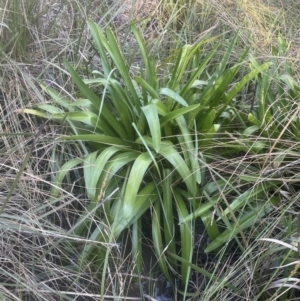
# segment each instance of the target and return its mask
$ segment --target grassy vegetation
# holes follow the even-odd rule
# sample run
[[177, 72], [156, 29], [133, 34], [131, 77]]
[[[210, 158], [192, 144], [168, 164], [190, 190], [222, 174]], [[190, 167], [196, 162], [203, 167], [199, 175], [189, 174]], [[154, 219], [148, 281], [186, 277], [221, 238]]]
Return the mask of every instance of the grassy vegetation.
[[197, 300], [295, 300], [299, 298], [299, 238], [300, 234], [299, 197], [299, 155], [300, 125], [298, 48], [300, 35], [296, 20], [300, 9], [297, 4], [273, 0], [257, 1], [129, 1], [78, 1], [0, 0], [0, 35], [1, 183], [0, 223], [1, 229], [0, 300]]

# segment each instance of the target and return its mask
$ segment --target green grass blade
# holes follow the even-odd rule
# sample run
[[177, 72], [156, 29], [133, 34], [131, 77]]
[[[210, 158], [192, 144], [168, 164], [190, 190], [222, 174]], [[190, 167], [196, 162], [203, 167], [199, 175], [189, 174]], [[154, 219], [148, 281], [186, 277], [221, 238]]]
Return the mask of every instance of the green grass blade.
[[155, 99], [151, 101], [155, 104], [155, 105], [157, 109], [158, 114], [164, 116], [170, 112], [168, 109], [162, 101], [158, 99]]
[[113, 68], [111, 66], [110, 62], [107, 57], [105, 49], [102, 43], [106, 43], [106, 40], [101, 30], [97, 24], [93, 21], [89, 19], [88, 23], [94, 43], [98, 51], [99, 56], [101, 59], [103, 72], [106, 78], [107, 78]]
[[216, 79], [215, 79], [211, 85], [211, 87], [202, 93], [200, 101], [201, 105], [206, 106], [217, 106], [222, 101], [223, 103], [224, 99], [223, 98], [226, 93], [225, 93], [229, 86], [232, 82], [238, 71], [238, 67], [233, 67], [235, 68], [227, 69], [221, 76]]

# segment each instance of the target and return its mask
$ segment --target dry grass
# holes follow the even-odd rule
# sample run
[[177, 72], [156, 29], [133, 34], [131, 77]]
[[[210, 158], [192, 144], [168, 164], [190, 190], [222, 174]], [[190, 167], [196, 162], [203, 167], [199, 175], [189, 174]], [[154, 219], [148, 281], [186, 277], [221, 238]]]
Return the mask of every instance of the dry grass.
[[[32, 137], [38, 130], [40, 121], [28, 116], [14, 113], [20, 108], [33, 106], [49, 101], [39, 87], [39, 81], [44, 81], [72, 95], [76, 93], [63, 69], [62, 60], [65, 57], [75, 65], [84, 68], [97, 68], [99, 63], [93, 56], [86, 24], [87, 18], [92, 18], [104, 27], [108, 25], [115, 27], [121, 43], [132, 42], [126, 31], [128, 21], [133, 17], [143, 29], [149, 46], [162, 60], [169, 56], [166, 46], [194, 42], [202, 32], [216, 26], [215, 32], [234, 32], [239, 29], [242, 42], [241, 48], [246, 45], [263, 58], [271, 55], [271, 46], [277, 43], [277, 37], [279, 33], [291, 41], [288, 57], [297, 66], [299, 59], [300, 34], [297, 22], [300, 9], [295, 1], [226, 1], [207, 0], [197, 1], [192, 8], [182, 8], [178, 12], [169, 1], [135, 1], [125, 0], [117, 2], [98, 0], [86, 3], [78, 1], [19, 1], [23, 5], [30, 2], [33, 8], [21, 16], [22, 6], [18, 7], [15, 19], [11, 18], [15, 7], [9, 5], [17, 1], [0, 0], [0, 24], [1, 48], [5, 47], [0, 57], [0, 113], [1, 123], [0, 164], [1, 168], [0, 199], [3, 204], [30, 148]], [[0, 300], [76, 300], [100, 300], [99, 289], [101, 282], [94, 266], [76, 262], [76, 253], [71, 262], [69, 249], [77, 238], [68, 233], [70, 226], [66, 218], [74, 210], [73, 205], [74, 200], [85, 207], [84, 191], [82, 185], [80, 171], [76, 175], [76, 183], [70, 178], [67, 183], [65, 190], [61, 192], [60, 210], [48, 216], [47, 211], [56, 210], [55, 204], [49, 204], [49, 193], [55, 173], [67, 158], [83, 155], [83, 149], [76, 145], [58, 145], [54, 139], [66, 130], [49, 122], [42, 133], [32, 154], [31, 159], [10, 199], [0, 220], [0, 258]], [[127, 295], [127, 283], [132, 277], [131, 273], [132, 267], [125, 262], [113, 244], [111, 272], [108, 272], [111, 294], [120, 299]], [[244, 276], [232, 275], [238, 281], [244, 284], [251, 275], [246, 262], [235, 266], [236, 272]], [[214, 294], [208, 290], [202, 298], [210, 297]], [[128, 46], [128, 55], [135, 59], [134, 54]], [[53, 215], [59, 223], [51, 223]], [[17, 32], [20, 39], [11, 39]], [[225, 291], [223, 301], [229, 296]], [[44, 256], [56, 243], [57, 246]], [[64, 240], [57, 244], [63, 235]], [[45, 219], [39, 218], [46, 213]]]

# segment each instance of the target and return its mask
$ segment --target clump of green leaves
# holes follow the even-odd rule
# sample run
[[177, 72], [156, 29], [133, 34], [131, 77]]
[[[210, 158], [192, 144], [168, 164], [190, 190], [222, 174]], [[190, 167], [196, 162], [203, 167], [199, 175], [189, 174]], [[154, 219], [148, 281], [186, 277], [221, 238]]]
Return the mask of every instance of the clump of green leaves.
[[[247, 56], [247, 50], [243, 53], [237, 62], [228, 67], [228, 62], [237, 39], [235, 36], [217, 67], [212, 71], [208, 67], [219, 45], [214, 46], [208, 53], [203, 53], [203, 47], [215, 39], [204, 37], [193, 45], [186, 45], [179, 52], [165, 79], [158, 78], [159, 70], [155, 58], [149, 56], [143, 38], [135, 26], [130, 26], [138, 44], [143, 63], [140, 75], [133, 76], [111, 30], [107, 28], [105, 33], [91, 20], [89, 25], [95, 46], [101, 61], [101, 70], [95, 71], [93, 79], [82, 79], [70, 64], [65, 61], [69, 73], [83, 97], [73, 101], [51, 88], [42, 84], [43, 89], [52, 97], [53, 104], [40, 104], [38, 110], [24, 109], [25, 112], [52, 119], [66, 121], [74, 131], [74, 135], [61, 137], [64, 140], [87, 141], [93, 151], [83, 158], [76, 158], [64, 164], [57, 176], [52, 194], [53, 198], [57, 198], [64, 176], [76, 166], [82, 163], [87, 194], [90, 202], [73, 228], [75, 233], [92, 241], [110, 242], [116, 240], [126, 228], [132, 227], [132, 247], [134, 256], [141, 254], [141, 219], [147, 210], [151, 209], [151, 222], [153, 243], [161, 270], [169, 281], [173, 284], [173, 276], [170, 271], [174, 271], [180, 276], [181, 286], [186, 292], [191, 272], [195, 230], [195, 218], [201, 218], [211, 240], [208, 251], [217, 250], [231, 238], [236, 236], [252, 224], [257, 215], [259, 207], [239, 218], [240, 224], [236, 225], [238, 219], [227, 219], [228, 230], [220, 233], [215, 220], [210, 218], [210, 211], [216, 209], [220, 199], [219, 188], [225, 185], [226, 179], [210, 182], [210, 174], [207, 167], [213, 156], [213, 141], [222, 131], [222, 127], [237, 117], [231, 107], [231, 103], [239, 91], [252, 79], [269, 67], [269, 63], [258, 65], [241, 79], [236, 79], [241, 65]], [[81, 259], [90, 258], [104, 262], [104, 257], [95, 244], [85, 244]], [[237, 198], [233, 206], [225, 211], [224, 216], [231, 215], [240, 208], [243, 198]], [[255, 199], [256, 191], [246, 197]], [[257, 187], [260, 192], [264, 187]]]
[[[278, 215], [276, 221], [267, 235], [263, 236], [262, 240], [269, 242], [268, 249], [259, 256], [257, 263], [262, 262], [269, 256], [271, 269], [264, 276], [265, 285], [256, 298], [264, 296], [265, 300], [269, 300], [275, 296], [280, 296], [280, 301], [295, 298], [299, 289], [294, 283], [299, 280], [294, 276], [297, 272], [298, 250], [295, 246], [295, 236], [299, 236], [299, 222], [297, 221], [299, 185], [300, 179], [298, 175], [299, 147], [300, 134], [299, 130], [300, 124], [299, 114], [300, 110], [299, 101], [300, 86], [295, 77], [291, 62], [287, 56], [290, 44], [279, 35], [278, 46], [272, 48], [271, 68], [258, 75], [256, 84], [255, 99], [253, 106], [247, 117], [248, 125], [239, 135], [234, 148], [248, 150], [248, 155], [255, 154], [258, 158], [252, 165], [253, 170], [248, 169], [248, 175], [244, 174], [241, 179], [250, 183], [264, 183], [271, 186], [267, 189], [268, 193], [267, 198], [268, 202], [272, 203]], [[255, 69], [260, 64], [256, 57], [251, 57], [250, 66]], [[257, 279], [261, 279], [261, 275], [257, 275]]]

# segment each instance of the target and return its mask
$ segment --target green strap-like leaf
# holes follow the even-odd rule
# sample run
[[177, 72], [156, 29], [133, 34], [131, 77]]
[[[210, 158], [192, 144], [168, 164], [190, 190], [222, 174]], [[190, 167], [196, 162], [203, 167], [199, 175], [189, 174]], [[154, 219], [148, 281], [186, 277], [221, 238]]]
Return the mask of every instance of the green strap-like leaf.
[[125, 82], [126, 86], [130, 92], [134, 103], [137, 109], [139, 106], [139, 99], [134, 87], [134, 86], [130, 77], [128, 68], [125, 63], [125, 60], [121, 53], [119, 46], [111, 30], [107, 26], [106, 30], [107, 40], [102, 31], [96, 23], [89, 19], [89, 26], [93, 36], [93, 38], [101, 54], [101, 57], [106, 57], [104, 53], [103, 48], [105, 48]]
[[97, 184], [106, 164], [111, 157], [113, 157], [121, 149], [117, 147], [109, 147], [105, 149], [100, 153], [96, 152], [91, 154], [85, 159], [84, 164], [84, 172], [85, 186], [89, 197], [95, 204], [97, 201], [99, 196], [96, 194], [99, 193], [98, 189]]
[[191, 131], [187, 126], [184, 116], [176, 117], [176, 121], [181, 131], [181, 136], [185, 144], [181, 144], [182, 152], [188, 154], [188, 156], [190, 163], [190, 167], [192, 171], [192, 175], [195, 179], [198, 184], [201, 184], [201, 172], [198, 158], [198, 154], [197, 149], [194, 144], [194, 136], [191, 135]]
[[44, 118], [48, 118], [50, 119], [51, 117], [52, 116], [47, 113], [44, 113], [40, 111], [32, 109], [28, 109], [24, 108], [26, 109], [19, 109], [15, 112], [22, 113], [26, 113], [37, 116]]
[[212, 200], [214, 201], [210, 201], [204, 204], [201, 204], [199, 208], [198, 208], [192, 213], [188, 215], [184, 218], [183, 218], [181, 222], [188, 222], [194, 220], [198, 217], [202, 216], [203, 215], [211, 209], [220, 199], [221, 198], [217, 197], [213, 199]]
[[172, 111], [161, 118], [160, 124], [163, 128], [166, 124], [167, 123], [185, 114], [191, 112], [197, 112], [203, 109], [204, 108], [200, 105], [196, 104], [197, 105], [193, 105], [186, 107], [185, 107]]
[[[77, 73], [69, 63], [65, 60], [65, 64], [73, 80], [82, 93], [93, 103], [94, 109], [98, 110], [99, 113], [96, 119], [102, 122], [102, 128], [105, 129], [107, 134], [111, 136], [113, 132], [116, 135], [125, 139], [129, 139], [128, 135], [124, 128], [117, 119], [116, 119], [108, 108], [106, 104], [101, 101], [98, 97], [83, 81]], [[89, 113], [88, 111], [84, 113]], [[101, 112], [100, 110], [101, 107]]]
[[144, 90], [148, 92], [150, 96], [154, 99], [158, 99], [159, 97], [159, 96], [153, 87], [149, 86], [151, 85], [149, 84], [143, 79], [141, 77], [135, 76], [134, 79]]
[[197, 129], [204, 132], [210, 130], [214, 123], [216, 118], [216, 111], [215, 109], [211, 109], [206, 115], [206, 116], [201, 118], [201, 120], [198, 120], [202, 123], [198, 124], [197, 125]]
[[131, 78], [129, 72], [129, 70], [125, 63], [126, 61], [122, 55], [118, 44], [112, 32], [108, 26], [106, 29], [106, 33], [109, 44], [109, 48], [106, 43], [104, 46], [109, 53], [115, 64], [117, 68], [125, 82], [126, 86], [129, 90], [135, 102], [136, 106], [136, 108], [139, 108], [139, 99], [135, 89]]
[[155, 90], [157, 89], [158, 85], [156, 74], [157, 73], [154, 62], [153, 61], [148, 55], [147, 50], [145, 46], [144, 40], [141, 34], [138, 30], [136, 26], [132, 23], [131, 26], [132, 32], [133, 32], [140, 49], [145, 65], [147, 74], [147, 82], [148, 80], [150, 86]]
[[158, 259], [158, 263], [161, 270], [170, 283], [173, 283], [172, 277], [170, 276], [168, 267], [167, 265], [166, 256], [163, 243], [162, 233], [161, 228], [162, 228], [161, 221], [161, 208], [159, 202], [155, 202], [154, 207], [152, 221], [152, 235], [154, 248], [156, 255]]
[[57, 91], [50, 87], [43, 84], [40, 84], [41, 88], [53, 99], [53, 101], [62, 106], [65, 108], [69, 108], [68, 107], [71, 102], [64, 96], [60, 93], [57, 92]]
[[152, 101], [155, 105], [157, 109], [158, 114], [164, 116], [170, 112], [163, 102], [161, 100], [157, 99], [153, 99]]
[[111, 180], [113, 180], [117, 177], [122, 177], [122, 176], [119, 171], [127, 166], [130, 166], [131, 163], [136, 160], [136, 159], [139, 155], [139, 153], [137, 152], [133, 152], [127, 151], [129, 152], [123, 152], [114, 156], [112, 160], [107, 163], [104, 169], [105, 170], [107, 174], [103, 174], [100, 179], [100, 183], [103, 181], [107, 181], [108, 184]]
[[[163, 169], [163, 180], [162, 184], [163, 192], [161, 206], [163, 214], [163, 220], [164, 234], [165, 242], [168, 247], [168, 251], [173, 252], [171, 253], [176, 253], [175, 229], [174, 213], [174, 209], [172, 189], [172, 170], [168, 169]], [[171, 261], [170, 263], [175, 270], [177, 270], [177, 265], [176, 261]]]
[[71, 140], [76, 141], [76, 140], [93, 142], [97, 142], [103, 144], [114, 146], [117, 146], [123, 148], [133, 148], [134, 144], [129, 141], [126, 141], [115, 137], [99, 134], [86, 134], [82, 135], [64, 136], [62, 136], [57, 139], [62, 140]]
[[225, 101], [224, 107], [228, 105], [237, 94], [247, 83], [261, 72], [269, 68], [271, 64], [272, 63], [269, 62], [265, 63], [256, 68], [246, 75], [236, 84], [234, 86], [230, 91], [224, 98], [224, 103]]
[[81, 163], [83, 163], [83, 159], [79, 158], [75, 158], [70, 160], [63, 165], [58, 172], [55, 179], [54, 184], [51, 189], [51, 196], [54, 198], [58, 196], [60, 187], [65, 176], [72, 168]]
[[[193, 229], [192, 222], [182, 222], [188, 215], [188, 211], [184, 202], [181, 195], [174, 189], [174, 195], [176, 207], [179, 219], [180, 227], [181, 249], [182, 247], [181, 256], [185, 261], [192, 262], [193, 250], [194, 233]], [[184, 287], [185, 285], [185, 291], [187, 291], [187, 288], [190, 277], [191, 270], [190, 266], [182, 264], [181, 267], [181, 282]]]
[[239, 65], [228, 69], [216, 79], [212, 82], [212, 78], [210, 81], [210, 85], [206, 86], [210, 88], [204, 90], [201, 96], [200, 103], [204, 106], [209, 106], [211, 107], [219, 105], [221, 101], [223, 102], [226, 95], [226, 93], [225, 93], [229, 86], [232, 82], [238, 71]]
[[[192, 46], [190, 45], [185, 45], [180, 51], [177, 57], [177, 60], [174, 68], [172, 71], [172, 77], [169, 83], [168, 82], [168, 87], [171, 89], [175, 89], [177, 88], [182, 77], [182, 76], [186, 70], [186, 67], [188, 63], [188, 54], [191, 49]], [[169, 104], [166, 106], [170, 108]]]
[[252, 113], [249, 113], [248, 115], [248, 119], [251, 123], [259, 128], [261, 128], [262, 124], [260, 120], [258, 120], [255, 116], [254, 117]]
[[39, 106], [38, 104], [38, 108], [43, 110], [50, 114], [62, 114], [63, 112], [64, 111], [52, 105], [44, 104], [40, 104]]
[[158, 113], [156, 107], [153, 103], [151, 103], [146, 106], [142, 107], [142, 109], [144, 113], [147, 120], [150, 131], [152, 138], [154, 149], [157, 152], [159, 152], [161, 143], [161, 134], [159, 118]]
[[[168, 96], [170, 98], [174, 100], [178, 103], [185, 107], [186, 107], [190, 106], [188, 104], [179, 94], [172, 90], [168, 88], [162, 88], [159, 92], [159, 94]], [[155, 97], [158, 98], [160, 97]], [[171, 109], [170, 107], [169, 109]]]
[[[261, 184], [258, 184], [252, 188], [246, 191], [237, 197], [237, 198], [230, 202], [230, 208], [231, 209], [227, 208], [222, 212], [222, 216], [227, 214], [229, 219], [230, 217], [230, 211], [234, 213], [240, 208], [252, 202], [256, 202], [260, 194], [263, 193], [263, 196], [265, 196], [265, 192], [269, 190], [274, 185], [272, 181]], [[217, 219], [219, 220], [222, 218], [220, 217]]]
[[[192, 75], [181, 91], [180, 94], [183, 98], [186, 98], [191, 88], [194, 87], [195, 83], [198, 81], [198, 85], [200, 81], [199, 81], [197, 80], [199, 76], [203, 71], [206, 67], [209, 62], [215, 53], [217, 49], [219, 46], [219, 44], [217, 43], [210, 53], [207, 54], [201, 63], [201, 64]], [[207, 84], [207, 82], [203, 82], [202, 84]]]
[[124, 197], [123, 210], [124, 218], [129, 220], [132, 216], [132, 212], [134, 212], [134, 208], [136, 205], [136, 200], [140, 186], [145, 176], [145, 174], [149, 166], [152, 162], [152, 160], [149, 154], [147, 153], [143, 153], [137, 157], [131, 169], [126, 187], [125, 195]]
[[133, 105], [131, 99], [132, 98], [127, 92], [126, 87], [122, 86], [118, 81], [112, 78], [107, 79], [105, 78], [97, 78], [93, 79], [83, 80], [87, 84], [99, 84], [104, 85], [109, 91], [109, 97], [113, 104], [114, 108], [115, 108], [120, 119], [119, 119], [122, 124], [126, 130], [129, 136], [133, 139], [133, 130], [131, 124], [135, 119], [133, 109]]
[[[197, 188], [198, 190], [197, 184], [195, 181], [195, 177], [193, 176], [193, 172], [189, 169], [186, 163], [180, 154], [171, 142], [162, 142], [161, 145], [161, 149], [159, 152], [173, 167], [179, 174], [181, 177], [182, 181], [184, 181], [189, 191], [193, 196], [197, 194]], [[143, 138], [147, 145], [153, 148], [153, 144], [151, 138], [149, 137], [144, 136]], [[139, 143], [142, 143], [140, 139], [139, 139], [135, 142]]]
[[119, 213], [115, 218], [113, 226], [112, 226], [115, 238], [118, 238], [122, 231], [140, 218], [150, 206], [152, 204], [157, 202], [159, 192], [157, 188], [153, 182], [147, 185], [142, 189], [140, 191], [136, 197], [134, 201], [134, 206], [131, 208], [130, 215], [123, 210], [124, 206], [121, 206]]
[[205, 148], [205, 146], [210, 145], [213, 141], [213, 139], [218, 131], [219, 131], [220, 127], [221, 127], [220, 124], [214, 124], [209, 131], [204, 134], [199, 141], [199, 146], [200, 144], [201, 148]]
[[232, 225], [232, 229], [228, 229], [226, 230], [222, 233], [214, 240], [209, 244], [205, 250], [205, 252], [211, 252], [215, 250], [223, 245], [229, 241], [238, 234], [240, 230], [243, 230], [254, 225], [256, 221], [260, 219], [265, 215], [273, 210], [272, 206], [268, 204], [267, 205], [261, 204], [243, 216], [238, 220], [239, 226], [238, 228], [235, 224]]

